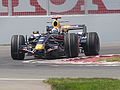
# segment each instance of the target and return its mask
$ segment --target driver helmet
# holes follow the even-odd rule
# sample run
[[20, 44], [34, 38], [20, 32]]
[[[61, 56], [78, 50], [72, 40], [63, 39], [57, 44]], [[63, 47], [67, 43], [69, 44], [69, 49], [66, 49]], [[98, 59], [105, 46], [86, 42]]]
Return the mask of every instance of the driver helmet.
[[60, 33], [59, 32], [59, 29], [57, 28], [53, 28], [51, 31], [51, 33], [56, 34]]

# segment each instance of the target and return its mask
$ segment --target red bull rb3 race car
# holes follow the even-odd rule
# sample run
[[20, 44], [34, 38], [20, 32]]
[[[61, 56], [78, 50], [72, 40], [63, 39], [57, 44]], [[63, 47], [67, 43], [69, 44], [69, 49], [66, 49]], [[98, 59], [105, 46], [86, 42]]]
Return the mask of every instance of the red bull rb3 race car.
[[[25, 57], [25, 55], [33, 56], [37, 58], [44, 58], [51, 59], [55, 58], [66, 57], [71, 58], [78, 57], [80, 53], [83, 53], [87, 56], [91, 56], [98, 55], [100, 50], [100, 46], [99, 37], [97, 33], [95, 32], [87, 32], [87, 29], [85, 25], [59, 25], [64, 21], [59, 21], [57, 20], [61, 18], [59, 17], [55, 17], [51, 19], [55, 19], [52, 23], [52, 25], [50, 26], [46, 26], [46, 29], [47, 33], [32, 32], [34, 33], [27, 39], [27, 36], [26, 38], [22, 35], [13, 35], [11, 39], [11, 56], [13, 60], [23, 60]], [[71, 31], [75, 31], [76, 32], [71, 32]]]

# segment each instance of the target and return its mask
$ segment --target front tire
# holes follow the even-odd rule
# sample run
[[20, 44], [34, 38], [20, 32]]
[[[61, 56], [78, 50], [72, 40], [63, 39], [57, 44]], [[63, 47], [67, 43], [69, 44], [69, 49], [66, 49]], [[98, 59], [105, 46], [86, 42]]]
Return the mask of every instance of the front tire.
[[23, 60], [25, 56], [25, 53], [24, 53], [20, 51], [20, 47], [21, 45], [25, 45], [25, 39], [23, 35], [13, 35], [11, 39], [11, 56], [13, 60]]
[[84, 51], [84, 54], [87, 56], [94, 56], [99, 54], [100, 47], [100, 43], [98, 35], [96, 32], [89, 32], [91, 33], [87, 33], [87, 40], [85, 46], [83, 47]]
[[74, 33], [69, 33], [65, 35], [64, 38], [64, 45], [66, 56], [70, 58], [77, 57], [79, 53], [79, 48], [78, 35], [77, 35]]

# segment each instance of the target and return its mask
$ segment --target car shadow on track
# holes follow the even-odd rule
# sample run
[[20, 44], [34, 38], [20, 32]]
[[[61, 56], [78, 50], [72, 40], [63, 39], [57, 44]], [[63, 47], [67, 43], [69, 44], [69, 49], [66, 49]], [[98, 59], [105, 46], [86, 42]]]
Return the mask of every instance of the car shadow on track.
[[[65, 56], [64, 56], [57, 58], [38, 58], [31, 56], [30, 57], [28, 56], [23, 60], [26, 61], [32, 60], [41, 61], [48, 61], [59, 60], [63, 59], [61, 60], [68, 59], [73, 59], [73, 58], [69, 58]], [[85, 57], [85, 55], [83, 54], [81, 54], [77, 57], [74, 58], [80, 58]]]

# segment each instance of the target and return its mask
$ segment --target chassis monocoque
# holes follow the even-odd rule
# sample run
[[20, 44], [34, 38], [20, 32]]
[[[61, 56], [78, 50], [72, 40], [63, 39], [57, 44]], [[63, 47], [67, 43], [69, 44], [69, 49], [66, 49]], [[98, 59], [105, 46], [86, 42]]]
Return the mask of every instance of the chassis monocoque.
[[[23, 35], [13, 35], [11, 39], [11, 56], [13, 59], [14, 60], [23, 60], [25, 57], [25, 53], [29, 53], [27, 54], [32, 55], [35, 57], [40, 58], [53, 58], [66, 57], [71, 58], [76, 57], [80, 54], [78, 53], [83, 53], [87, 56], [99, 55], [100, 46], [98, 34], [95, 32], [87, 32], [86, 27], [85, 25], [72, 25], [67, 28], [63, 28], [63, 32], [61, 33], [56, 34], [50, 33], [49, 32], [52, 28], [53, 27], [47, 26], [47, 29], [48, 33], [42, 34], [31, 44], [27, 39], [26, 41]], [[78, 30], [78, 33], [70, 33], [69, 31], [75, 31], [73, 30]], [[67, 29], [68, 31], [68, 32], [64, 32], [64, 29]]]

